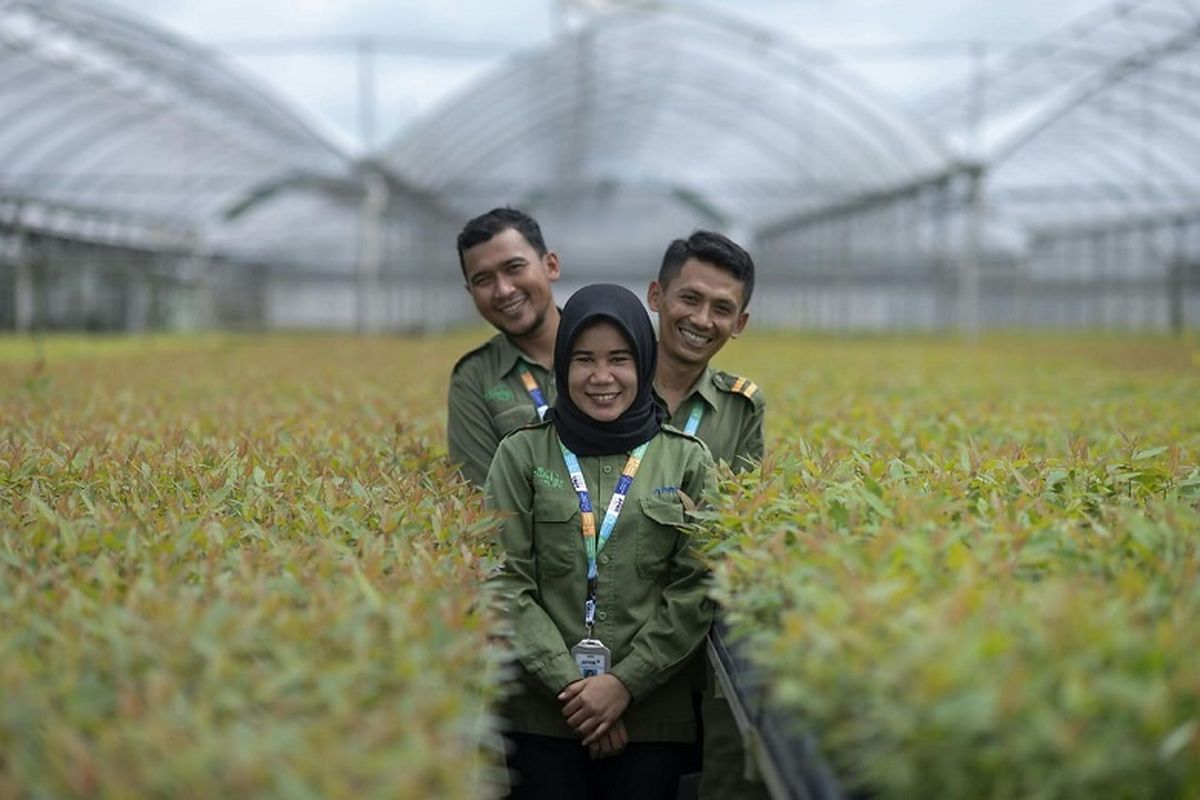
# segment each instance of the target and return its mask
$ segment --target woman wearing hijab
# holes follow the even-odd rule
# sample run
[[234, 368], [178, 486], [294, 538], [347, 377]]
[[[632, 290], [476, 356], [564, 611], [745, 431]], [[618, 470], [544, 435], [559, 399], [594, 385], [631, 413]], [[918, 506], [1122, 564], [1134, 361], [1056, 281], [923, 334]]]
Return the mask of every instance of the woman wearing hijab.
[[597, 284], [578, 290], [564, 306], [555, 345], [556, 402], [544, 422], [514, 432], [500, 442], [484, 486], [489, 507], [503, 512], [501, 539], [507, 561], [494, 583], [511, 623], [521, 689], [505, 703], [514, 798], [673, 798], [696, 732], [689, 680], [682, 670], [703, 640], [713, 617], [703, 586], [705, 571], [684, 530], [686, 509], [708, 489], [713, 460], [700, 440], [663, 425], [665, 413], [650, 395], [656, 364], [656, 340], [642, 301], [618, 285]]

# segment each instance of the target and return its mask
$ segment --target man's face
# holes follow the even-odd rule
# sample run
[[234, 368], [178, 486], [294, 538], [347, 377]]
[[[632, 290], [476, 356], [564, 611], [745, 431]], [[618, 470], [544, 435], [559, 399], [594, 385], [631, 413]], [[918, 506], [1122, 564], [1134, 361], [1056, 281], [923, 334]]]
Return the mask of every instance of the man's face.
[[748, 313], [742, 310], [744, 284], [728, 272], [709, 263], [689, 258], [665, 288], [655, 280], [649, 285], [648, 306], [659, 315], [659, 340], [664, 356], [689, 365], [705, 365], [733, 337], [740, 335], [748, 320]]
[[518, 230], [510, 228], [502, 231], [486, 241], [463, 252], [463, 263], [467, 288], [481, 316], [496, 328], [513, 338], [525, 337], [539, 330], [554, 303], [550, 285], [559, 278], [558, 258], [552, 251], [541, 257]]

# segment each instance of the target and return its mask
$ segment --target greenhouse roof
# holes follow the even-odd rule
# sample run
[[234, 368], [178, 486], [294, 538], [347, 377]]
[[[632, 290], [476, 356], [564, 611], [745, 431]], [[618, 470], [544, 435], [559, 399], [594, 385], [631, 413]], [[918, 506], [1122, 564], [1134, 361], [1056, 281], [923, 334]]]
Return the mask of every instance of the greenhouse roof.
[[662, 239], [664, 220], [698, 220], [735, 229], [752, 227], [842, 199], [943, 173], [953, 161], [937, 139], [843, 71], [828, 56], [802, 48], [768, 32], [693, 6], [655, 3], [644, 8], [611, 13], [540, 48], [509, 58], [503, 65], [406, 132], [385, 151], [390, 169], [409, 181], [442, 196], [468, 214], [506, 203], [527, 206], [541, 216], [584, 214], [595, 222], [622, 205], [627, 211], [611, 222], [637, 227], [647, 220], [657, 221], [657, 238]]
[[935, 94], [923, 104], [923, 118], [932, 127], [945, 132], [959, 148], [988, 166], [992, 208], [1032, 229], [1087, 225], [1101, 226], [1114, 219], [1159, 218], [1200, 211], [1200, 27], [1200, 5], [1193, 0], [1146, 0], [1108, 5], [1055, 34], [988, 63], [973, 83]]
[[[551, 238], [570, 245], [573, 266], [628, 264], [631, 275], [644, 273], [648, 249], [703, 224], [746, 238], [897, 197], [956, 175], [984, 175], [990, 219], [1024, 235], [1059, 229], [1102, 229], [1112, 221], [1200, 216], [1200, 7], [1197, 0], [1145, 0], [1109, 5], [1046, 39], [982, 61], [974, 81], [931, 95], [915, 114], [878, 95], [830, 56], [699, 5], [631, 0], [538, 48], [518, 53], [402, 133], [368, 166], [391, 186], [389, 220], [428, 207], [442, 220], [457, 220], [501, 204], [521, 205], [539, 217]], [[76, 0], [0, 0], [0, 224], [75, 238], [162, 248], [194, 247], [265, 260], [329, 263], [333, 253], [352, 261], [365, 167], [217, 55], [99, 3]]]
[[216, 222], [279, 180], [341, 175], [349, 171], [350, 159], [277, 100], [225, 66], [216, 54], [99, 4], [55, 0], [0, 0], [0, 143], [0, 190], [9, 216], [19, 216], [25, 226], [47, 227], [63, 235], [84, 237], [98, 224], [117, 227], [130, 242], [162, 246], [195, 235], [199, 227]]

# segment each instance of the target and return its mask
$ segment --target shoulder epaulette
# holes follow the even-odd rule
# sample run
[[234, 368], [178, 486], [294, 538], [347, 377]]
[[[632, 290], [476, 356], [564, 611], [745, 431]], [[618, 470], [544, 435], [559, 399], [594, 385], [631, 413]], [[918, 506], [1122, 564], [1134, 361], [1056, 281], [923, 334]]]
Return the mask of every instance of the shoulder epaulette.
[[462, 365], [476, 355], [489, 348], [493, 344], [492, 340], [489, 340], [463, 354], [455, 363], [452, 369], [452, 374], [458, 370]]
[[670, 434], [696, 440], [699, 441], [698, 437], [670, 424], [664, 422], [662, 426], [663, 431]]
[[721, 371], [714, 373], [714, 382], [720, 390], [733, 394], [739, 394], [756, 403], [761, 403], [763, 398], [761, 390], [756, 383], [744, 377]]
[[550, 420], [546, 419], [532, 422], [518, 427], [508, 432], [501, 437], [501, 441], [521, 432], [535, 430], [552, 424]]

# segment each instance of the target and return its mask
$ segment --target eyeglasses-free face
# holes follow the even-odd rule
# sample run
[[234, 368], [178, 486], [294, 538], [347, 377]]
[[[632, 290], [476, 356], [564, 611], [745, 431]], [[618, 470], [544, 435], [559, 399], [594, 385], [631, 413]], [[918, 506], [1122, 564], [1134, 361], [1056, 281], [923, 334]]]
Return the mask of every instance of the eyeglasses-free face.
[[552, 283], [558, 280], [560, 274], [558, 256], [552, 250], [541, 257], [518, 230], [510, 228], [463, 252], [463, 267], [467, 288], [480, 315], [493, 326], [515, 340], [538, 333], [553, 306]]
[[650, 309], [658, 313], [660, 353], [679, 363], [693, 365], [706, 364], [730, 339], [739, 336], [748, 321], [748, 313], [743, 310], [743, 283], [726, 271], [706, 262], [690, 257], [665, 287], [656, 281], [650, 284], [647, 301]]
[[599, 321], [580, 332], [572, 346], [568, 371], [568, 386], [569, 396], [579, 410], [592, 419], [603, 422], [613, 421], [633, 404], [638, 388], [637, 366], [633, 351], [619, 328], [610, 322]]

